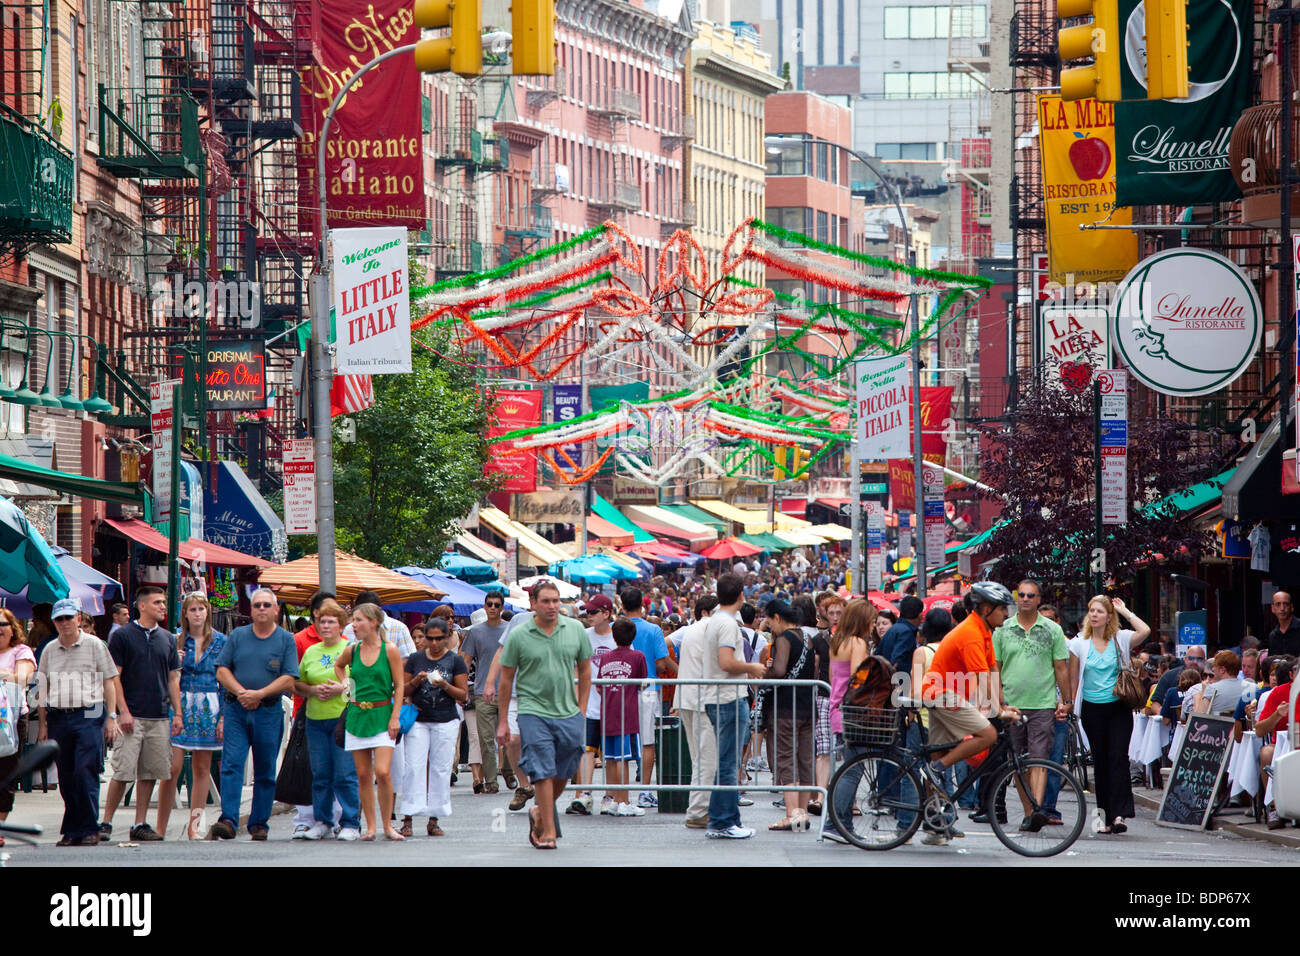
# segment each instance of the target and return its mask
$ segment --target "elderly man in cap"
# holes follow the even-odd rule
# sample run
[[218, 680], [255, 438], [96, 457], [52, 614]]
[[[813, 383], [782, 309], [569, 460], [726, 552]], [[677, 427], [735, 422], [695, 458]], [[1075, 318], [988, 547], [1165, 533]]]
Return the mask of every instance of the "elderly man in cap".
[[119, 734], [116, 709], [120, 694], [119, 674], [107, 647], [99, 638], [81, 631], [78, 624], [81, 608], [79, 600], [67, 598], [55, 603], [51, 614], [58, 635], [42, 652], [38, 668], [39, 691], [38, 704], [39, 740], [53, 739], [59, 746], [57, 762], [60, 795], [65, 805], [58, 846], [98, 846], [99, 776], [103, 769], [105, 742], [112, 742]]

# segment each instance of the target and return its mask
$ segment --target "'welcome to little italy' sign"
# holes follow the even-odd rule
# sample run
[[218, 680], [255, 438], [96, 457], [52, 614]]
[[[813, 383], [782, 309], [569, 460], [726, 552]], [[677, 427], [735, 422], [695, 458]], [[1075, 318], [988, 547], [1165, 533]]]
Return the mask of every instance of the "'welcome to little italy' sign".
[[334, 311], [333, 322], [337, 372], [351, 374], [398, 374], [412, 372], [411, 356], [407, 245], [405, 230], [400, 228], [333, 229]]

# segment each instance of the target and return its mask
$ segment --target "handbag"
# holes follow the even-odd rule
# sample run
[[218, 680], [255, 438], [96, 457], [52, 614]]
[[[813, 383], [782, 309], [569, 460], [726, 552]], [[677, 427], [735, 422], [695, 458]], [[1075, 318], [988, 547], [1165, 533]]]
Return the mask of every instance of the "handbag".
[[1146, 700], [1146, 696], [1139, 678], [1131, 669], [1125, 668], [1118, 647], [1118, 636], [1114, 640], [1114, 649], [1119, 667], [1119, 671], [1113, 691], [1116, 697], [1126, 708], [1135, 709], [1142, 706]]
[[0, 757], [8, 757], [19, 751], [22, 742], [18, 738], [17, 727], [23, 699], [22, 690], [18, 684], [0, 681]]
[[312, 775], [309, 751], [306, 738], [306, 708], [304, 704], [293, 722], [289, 739], [281, 766], [276, 778], [275, 799], [291, 805], [304, 806], [312, 803]]
[[410, 703], [402, 704], [399, 714], [400, 731], [403, 734], [409, 733], [418, 717], [419, 711], [415, 705]]
[[333, 734], [334, 743], [337, 747], [341, 748], [345, 747], [346, 739], [346, 725], [348, 712], [351, 706], [349, 701], [340, 715], [336, 723]]

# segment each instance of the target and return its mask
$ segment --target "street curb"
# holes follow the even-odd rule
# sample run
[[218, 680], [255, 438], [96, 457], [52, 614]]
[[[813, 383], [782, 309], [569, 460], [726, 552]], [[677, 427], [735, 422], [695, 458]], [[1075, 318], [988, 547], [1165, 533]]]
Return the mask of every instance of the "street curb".
[[[1209, 829], [1226, 831], [1241, 837], [1275, 844], [1286, 847], [1300, 849], [1300, 831], [1293, 831], [1298, 835], [1292, 835], [1285, 830], [1271, 831], [1261, 827], [1227, 823], [1211, 819]], [[1134, 802], [1153, 811], [1159, 811], [1160, 800], [1134, 791]]]

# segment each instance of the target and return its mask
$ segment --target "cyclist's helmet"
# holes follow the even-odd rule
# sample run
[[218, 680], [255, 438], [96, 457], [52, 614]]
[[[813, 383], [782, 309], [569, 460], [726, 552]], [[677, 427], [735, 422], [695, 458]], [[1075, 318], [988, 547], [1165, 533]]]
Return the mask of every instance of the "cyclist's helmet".
[[1015, 601], [1010, 591], [1000, 583], [987, 581], [973, 583], [970, 590], [971, 600], [976, 603], [985, 603], [997, 605], [1013, 605]]

